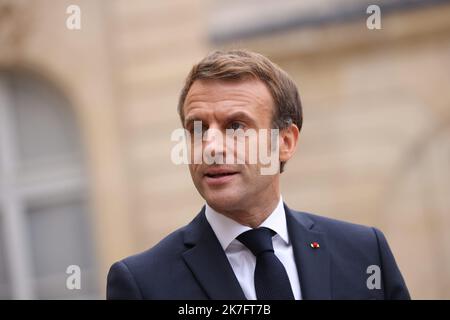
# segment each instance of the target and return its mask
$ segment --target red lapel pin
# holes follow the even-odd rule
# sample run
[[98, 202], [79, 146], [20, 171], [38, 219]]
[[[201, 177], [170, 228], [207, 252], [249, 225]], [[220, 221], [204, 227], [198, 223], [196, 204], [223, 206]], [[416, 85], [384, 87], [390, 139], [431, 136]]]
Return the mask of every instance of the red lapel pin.
[[320, 248], [320, 246], [318, 242], [313, 242], [310, 244], [311, 248], [316, 249]]

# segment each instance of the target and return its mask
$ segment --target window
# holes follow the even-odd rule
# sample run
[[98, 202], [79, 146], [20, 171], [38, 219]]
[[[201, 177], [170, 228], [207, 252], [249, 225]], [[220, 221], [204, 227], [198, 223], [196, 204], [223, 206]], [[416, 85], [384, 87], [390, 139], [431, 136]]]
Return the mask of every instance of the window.
[[[87, 180], [83, 167], [82, 150], [74, 114], [69, 102], [58, 90], [39, 76], [22, 71], [0, 71], [0, 240], [0, 298], [25, 299], [64, 299], [96, 297], [97, 292], [93, 249], [95, 246], [91, 238], [89, 207], [87, 192]], [[78, 265], [81, 269], [81, 290], [66, 289], [66, 270], [69, 265]]]

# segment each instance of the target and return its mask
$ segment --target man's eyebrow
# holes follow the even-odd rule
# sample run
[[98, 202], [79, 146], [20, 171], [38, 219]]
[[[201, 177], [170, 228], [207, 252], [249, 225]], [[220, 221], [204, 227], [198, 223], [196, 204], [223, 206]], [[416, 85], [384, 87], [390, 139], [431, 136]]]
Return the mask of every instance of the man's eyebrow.
[[[233, 120], [237, 120], [241, 119], [248, 122], [255, 123], [255, 120], [246, 112], [240, 111], [238, 111], [224, 116], [225, 122], [229, 122]], [[187, 116], [184, 121], [186, 126], [193, 123], [195, 121], [203, 121], [200, 116], [196, 115], [191, 115], [193, 116]]]
[[242, 111], [238, 111], [226, 116], [226, 121], [236, 120], [241, 119], [254, 123], [256, 121], [247, 113]]
[[202, 120], [199, 116], [195, 115], [191, 116], [189, 116], [185, 118], [184, 123], [185, 127], [190, 124], [194, 122], [195, 121], [202, 121]]

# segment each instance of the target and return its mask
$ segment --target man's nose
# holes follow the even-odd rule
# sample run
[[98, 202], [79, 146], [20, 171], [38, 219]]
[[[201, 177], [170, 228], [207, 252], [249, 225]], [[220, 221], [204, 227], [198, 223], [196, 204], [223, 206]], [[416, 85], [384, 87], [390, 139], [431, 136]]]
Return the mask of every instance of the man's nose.
[[225, 138], [223, 134], [219, 129], [210, 127], [205, 133], [204, 136], [204, 154], [214, 156], [212, 157], [217, 157], [221, 155], [225, 157], [224, 138]]

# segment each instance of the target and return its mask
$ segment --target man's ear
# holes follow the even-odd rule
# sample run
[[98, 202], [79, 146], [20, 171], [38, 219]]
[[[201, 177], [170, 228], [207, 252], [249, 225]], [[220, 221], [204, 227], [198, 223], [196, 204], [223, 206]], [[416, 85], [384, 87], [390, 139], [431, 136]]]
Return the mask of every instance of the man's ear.
[[286, 162], [294, 155], [299, 137], [299, 129], [295, 124], [291, 124], [291, 125], [284, 129], [280, 130], [279, 134], [280, 144], [279, 152], [280, 162]]

